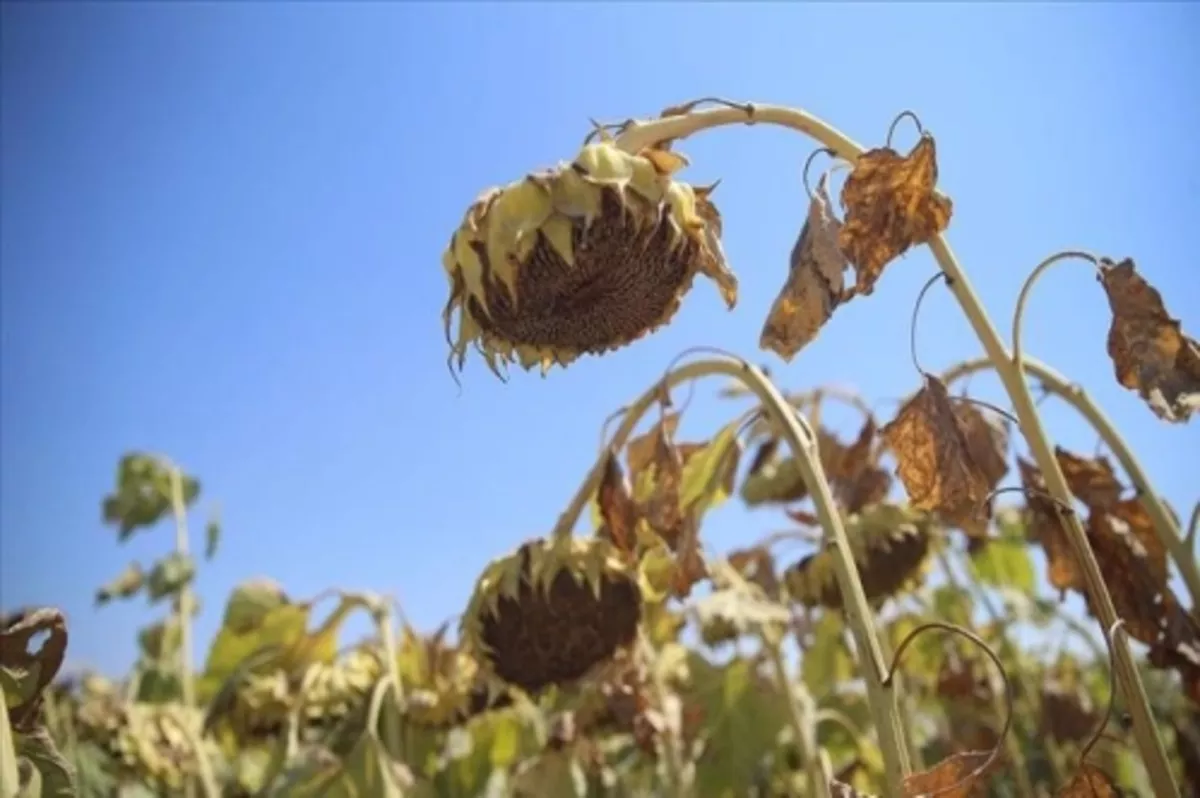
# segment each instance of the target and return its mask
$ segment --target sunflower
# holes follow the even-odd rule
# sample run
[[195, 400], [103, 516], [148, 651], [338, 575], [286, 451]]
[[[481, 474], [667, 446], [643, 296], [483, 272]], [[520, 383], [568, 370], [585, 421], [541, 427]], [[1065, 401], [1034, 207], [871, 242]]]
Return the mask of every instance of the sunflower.
[[[526, 370], [539, 366], [543, 374], [555, 363], [565, 366], [584, 353], [598, 354], [622, 347], [669, 322], [698, 273], [715, 280], [728, 307], [737, 303], [737, 279], [727, 267], [720, 241], [722, 219], [710, 196], [715, 185], [698, 188], [672, 178], [688, 162], [681, 154], [652, 148], [636, 154], [625, 153], [609, 139], [585, 146], [575, 160], [483, 192], [469, 208], [442, 257], [451, 292], [443, 314], [451, 362], [461, 371], [468, 346], [475, 345], [495, 373], [498, 363], [518, 362]], [[458, 314], [457, 336], [451, 335], [456, 310]]]
[[553, 685], [566, 685], [581, 679], [595, 667], [608, 662], [634, 642], [640, 620], [642, 600], [635, 576], [617, 550], [607, 541], [597, 538], [569, 538], [555, 541], [537, 540], [524, 544], [516, 552], [491, 563], [480, 578], [462, 621], [462, 640], [490, 676], [533, 695]]

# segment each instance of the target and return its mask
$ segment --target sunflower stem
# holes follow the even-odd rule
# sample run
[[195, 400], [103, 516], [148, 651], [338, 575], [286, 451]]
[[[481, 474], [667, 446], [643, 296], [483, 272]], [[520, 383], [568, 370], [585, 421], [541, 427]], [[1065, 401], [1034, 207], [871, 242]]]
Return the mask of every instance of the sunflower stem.
[[660, 742], [665, 773], [669, 795], [679, 798], [687, 798], [690, 794], [689, 784], [690, 780], [687, 773], [677, 719], [671, 709], [671, 691], [657, 662], [657, 649], [643, 630], [639, 635], [639, 645], [641, 649], [641, 656], [650, 675], [651, 686], [654, 692], [659, 711], [663, 718], [663, 728]]
[[[927, 242], [953, 293], [1008, 393], [1021, 427], [1057, 507], [1072, 507], [1072, 497], [1040, 418], [1024, 376], [1021, 359], [1012, 357], [943, 235], [934, 236]], [[799, 131], [818, 141], [851, 165], [864, 152], [861, 146], [815, 116], [800, 110], [776, 105], [732, 105], [653, 120], [631, 121], [615, 139], [616, 145], [631, 153], [666, 140], [682, 139], [699, 131], [734, 124], [773, 124]], [[1133, 719], [1133, 731], [1156, 794], [1164, 798], [1179, 795], [1161, 738], [1157, 731], [1146, 692], [1127, 640], [1123, 636], [1113, 642], [1115, 668], [1120, 688]], [[1085, 577], [1088, 592], [1103, 628], [1110, 629], [1118, 621], [1112, 600], [1083, 527], [1076, 514], [1057, 511]]]
[[[186, 710], [191, 710], [195, 705], [192, 634], [192, 593], [190, 584], [186, 583], [179, 589], [175, 604], [180, 633], [180, 644], [177, 663], [182, 703]], [[179, 557], [186, 558], [189, 554], [189, 536], [186, 502], [183, 489], [183, 479], [180, 469], [170, 461], [163, 463], [168, 470], [170, 485], [170, 498], [175, 528], [175, 548]], [[185, 795], [189, 798], [195, 794], [195, 785], [190, 778], [185, 781]], [[196, 750], [197, 761], [201, 764], [202, 772], [208, 768], [202, 748]], [[211, 784], [202, 778], [202, 784], [207, 794]]]
[[[1135, 487], [1138, 497], [1152, 520], [1157, 536], [1172, 557], [1190, 595], [1193, 615], [1200, 621], [1200, 568], [1181, 532], [1178, 522], [1159, 497], [1134, 453], [1106, 415], [1091, 399], [1082, 387], [1040, 362], [1023, 356], [1022, 361], [1025, 371], [1037, 379], [1048, 392], [1062, 399], [1080, 413], [1100, 436], [1107, 448], [1112, 452]], [[941, 379], [948, 385], [973, 373], [994, 368], [991, 359], [981, 358], [959, 364], [946, 371]]]
[[800, 425], [802, 417], [786, 400], [760, 369], [736, 358], [712, 358], [692, 362], [671, 371], [628, 407], [604, 454], [598, 460], [560, 518], [553, 533], [556, 538], [571, 535], [580, 514], [595, 494], [604, 471], [608, 451], [623, 446], [642, 417], [665, 391], [680, 383], [706, 376], [726, 376], [737, 380], [755, 395], [790, 447], [812, 496], [821, 525], [834, 555], [835, 571], [845, 608], [845, 617], [853, 632], [867, 687], [867, 697], [880, 742], [887, 775], [885, 795], [898, 796], [911, 766], [893, 686], [885, 681], [888, 670], [888, 662], [873, 623], [873, 614], [866, 597], [848, 539], [819, 458], [811, 431]]
[[810, 794], [818, 798], [830, 798], [829, 788], [833, 777], [829, 759], [821, 754], [817, 741], [813, 699], [803, 685], [790, 678], [780, 643], [769, 632], [760, 636], [770, 658], [776, 680], [781, 691], [787, 698], [789, 717], [799, 755], [804, 764], [809, 783]]

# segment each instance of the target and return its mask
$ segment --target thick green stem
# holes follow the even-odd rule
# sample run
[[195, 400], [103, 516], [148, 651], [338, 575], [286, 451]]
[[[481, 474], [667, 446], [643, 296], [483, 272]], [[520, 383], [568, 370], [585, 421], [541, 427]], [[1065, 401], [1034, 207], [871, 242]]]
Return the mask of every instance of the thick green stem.
[[[822, 467], [811, 431], [801, 426], [802, 416], [789, 404], [761, 370], [745, 362], [731, 358], [714, 358], [692, 362], [671, 371], [628, 407], [610, 443], [614, 447], [624, 446], [642, 417], [660, 397], [662, 390], [699, 377], [724, 375], [739, 381], [755, 394], [763, 408], [789, 445], [809, 489], [828, 543], [834, 555], [835, 570], [845, 609], [845, 617], [852, 630], [862, 662], [868, 699], [879, 738], [887, 774], [886, 795], [899, 795], [910, 764], [894, 692], [890, 683], [885, 683], [888, 667], [847, 536]], [[560, 518], [553, 534], [557, 537], [571, 535], [579, 517], [596, 492], [606, 465], [606, 454], [599, 459]]]
[[787, 700], [791, 725], [798, 752], [805, 768], [809, 783], [810, 794], [818, 798], [830, 798], [830, 786], [833, 776], [828, 757], [821, 757], [817, 742], [814, 703], [806, 689], [790, 678], [787, 667], [779, 641], [763, 635], [763, 643], [769, 655], [778, 687]]
[[[935, 235], [928, 244], [962, 310], [1001, 379], [1034, 456], [1058, 508], [1071, 508], [1072, 497], [1025, 380], [1020, 360], [1012, 358], [970, 282], [943, 236]], [[616, 145], [631, 153], [666, 140], [681, 139], [700, 131], [726, 125], [767, 123], [791, 128], [812, 137], [851, 164], [863, 153], [862, 147], [834, 128], [804, 111], [780, 106], [749, 104], [698, 111], [649, 121], [631, 121], [616, 138]], [[1126, 639], [1114, 641], [1114, 660], [1121, 691], [1132, 716], [1134, 734], [1157, 796], [1178, 796], [1178, 791], [1161, 739], [1156, 728], [1146, 692]], [[1085, 577], [1088, 593], [1104, 628], [1110, 628], [1118, 621], [1112, 600], [1078, 515], [1058, 509], [1059, 515]]]
[[[1135, 487], [1138, 497], [1152, 520], [1159, 539], [1172, 557], [1189, 592], [1194, 615], [1200, 618], [1200, 568], [1185, 538], [1181, 535], [1178, 522], [1162, 502], [1132, 450], [1103, 411], [1094, 404], [1082, 387], [1038, 361], [1022, 356], [1023, 370], [1036, 378], [1047, 391], [1065, 401], [1080, 413], [1100, 436]], [[984, 357], [954, 366], [943, 375], [943, 381], [948, 384], [976, 372], [994, 369], [992, 362]]]

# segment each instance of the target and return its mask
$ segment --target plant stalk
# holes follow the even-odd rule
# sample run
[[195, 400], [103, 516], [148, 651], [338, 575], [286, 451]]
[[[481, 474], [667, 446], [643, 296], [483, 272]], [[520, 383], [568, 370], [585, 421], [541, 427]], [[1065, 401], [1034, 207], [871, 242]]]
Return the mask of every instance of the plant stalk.
[[809, 783], [810, 794], [818, 798], [831, 798], [830, 787], [833, 776], [827, 756], [821, 757], [817, 741], [813, 699], [807, 690], [790, 678], [779, 641], [769, 638], [769, 634], [763, 634], [761, 638], [770, 658], [779, 688], [787, 700], [790, 720], [799, 755], [804, 764]]
[[[186, 712], [195, 707], [195, 692], [193, 668], [192, 622], [192, 592], [190, 584], [183, 584], [176, 598], [176, 609], [180, 632], [180, 645], [178, 667], [182, 702]], [[176, 551], [182, 558], [189, 555], [189, 535], [186, 503], [183, 490], [183, 479], [179, 468], [172, 463], [166, 463], [170, 480], [171, 505], [175, 523], [176, 541]], [[201, 783], [206, 795], [216, 796], [211, 791], [213, 785], [212, 776], [202, 747], [197, 744], [196, 755], [201, 771]], [[185, 795], [190, 798], [194, 795], [194, 782], [188, 778], [184, 783]]]
[[[755, 394], [768, 415], [781, 431], [798, 463], [815, 505], [818, 517], [834, 554], [835, 570], [845, 609], [845, 617], [852, 630], [862, 662], [869, 703], [881, 746], [887, 777], [885, 795], [899, 796], [904, 779], [911, 769], [906, 743], [892, 686], [885, 682], [888, 668], [847, 536], [820, 461], [813, 435], [801, 425], [802, 416], [790, 405], [760, 369], [734, 358], [712, 358], [692, 362], [671, 371], [627, 408], [609, 444], [615, 448], [624, 445], [643, 416], [666, 390], [680, 383], [706, 376], [727, 376], [739, 381]], [[553, 533], [555, 537], [570, 536], [579, 516], [595, 494], [603, 474], [607, 455], [606, 451], [598, 460], [560, 518]]]
[[[942, 235], [935, 235], [928, 244], [952, 291], [1003, 383], [1026, 438], [1057, 507], [1072, 507], [1072, 497], [1023, 375], [1021, 360], [1012, 358], [970, 282]], [[780, 106], [747, 104], [697, 111], [650, 121], [630, 121], [615, 139], [615, 144], [630, 153], [667, 140], [686, 138], [693, 133], [725, 125], [767, 123], [791, 128], [812, 137], [851, 164], [863, 153], [862, 147], [818, 118], [800, 110]], [[1156, 794], [1162, 798], [1179, 795], [1172, 771], [1154, 721], [1147, 694], [1126, 639], [1114, 640], [1114, 663], [1122, 693], [1133, 720], [1133, 732]], [[1059, 510], [1058, 514], [1085, 575], [1086, 585], [1100, 621], [1107, 630], [1117, 622], [1115, 609], [1083, 527], [1075, 513]], [[881, 737], [895, 735], [895, 730], [880, 729]]]
[[[177, 610], [180, 629], [180, 648], [178, 665], [183, 705], [189, 709], [195, 706], [191, 617], [192, 601], [191, 584], [185, 584], [180, 590], [177, 597]], [[182, 483], [182, 476], [178, 468], [172, 464], [168, 465], [171, 487], [171, 501], [175, 524], [176, 538], [176, 551], [182, 557], [187, 557], [189, 553], [189, 537], [186, 508]]]
[[[1158, 496], [1144, 470], [1131, 449], [1104, 412], [1095, 405], [1083, 388], [1039, 361], [1022, 356], [1024, 370], [1036, 378], [1046, 390], [1069, 404], [1082, 415], [1099, 435], [1108, 449], [1115, 457], [1133, 484], [1140, 500], [1153, 522], [1158, 536], [1174, 561], [1190, 595], [1193, 615], [1200, 619], [1200, 567], [1182, 535], [1177, 521]], [[948, 385], [973, 373], [994, 368], [992, 362], [984, 357], [957, 365], [945, 372], [941, 378]]]

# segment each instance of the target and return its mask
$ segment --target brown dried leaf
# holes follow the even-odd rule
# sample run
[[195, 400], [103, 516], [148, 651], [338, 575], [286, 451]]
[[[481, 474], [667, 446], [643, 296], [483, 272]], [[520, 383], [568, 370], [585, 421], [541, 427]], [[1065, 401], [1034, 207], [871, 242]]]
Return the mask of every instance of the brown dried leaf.
[[845, 210], [845, 222], [839, 234], [839, 245], [856, 270], [855, 294], [869, 295], [887, 264], [912, 246], [923, 243], [947, 228], [952, 214], [952, 200], [934, 194], [937, 177], [936, 149], [933, 137], [925, 134], [908, 156], [901, 156], [889, 147], [874, 149], [864, 153], [858, 158], [842, 189], [841, 202]]
[[815, 339], [820, 329], [830, 318], [844, 296], [844, 271], [848, 262], [837, 245], [841, 224], [832, 214], [827, 189], [827, 175], [822, 175], [813, 193], [805, 221], [791, 252], [789, 274], [774, 303], [760, 333], [760, 348], [773, 351], [786, 361], [790, 361], [802, 348]]
[[660, 427], [656, 436], [652, 464], [654, 479], [654, 492], [645, 502], [642, 508], [643, 515], [653, 529], [661, 535], [674, 550], [682, 532], [684, 516], [680, 506], [680, 492], [683, 470], [683, 458], [680, 451], [669, 438], [665, 428]]
[[1029, 539], [1041, 543], [1046, 555], [1048, 564], [1048, 578], [1052, 586], [1061, 591], [1072, 589], [1083, 591], [1085, 584], [1083, 575], [1076, 563], [1070, 543], [1053, 501], [1047, 498], [1047, 489], [1040, 471], [1035, 465], [1018, 456], [1017, 463], [1026, 500], [1026, 534]]
[[776, 573], [775, 560], [768, 547], [764, 546], [757, 546], [750, 548], [731, 552], [727, 557], [729, 564], [745, 578], [749, 581], [759, 586], [767, 596], [772, 598], [778, 595], [780, 586]]
[[597, 491], [597, 502], [603, 523], [597, 535], [609, 539], [618, 549], [631, 554], [636, 548], [636, 527], [640, 517], [640, 512], [631, 496], [628, 484], [615, 453], [610, 451], [606, 461], [605, 470]]
[[1135, 497], [1117, 502], [1110, 510], [1112, 516], [1130, 527], [1134, 539], [1141, 546], [1145, 553], [1146, 564], [1159, 587], [1166, 585], [1168, 574], [1167, 552], [1161, 539], [1155, 531], [1153, 521], [1139, 498]]
[[986, 794], [985, 785], [982, 778], [992, 767], [987, 764], [992, 755], [991, 751], [966, 751], [949, 756], [926, 771], [915, 773], [904, 778], [904, 795], [910, 798], [917, 798], [937, 791], [939, 798], [968, 798], [968, 796]]
[[1087, 763], [1083, 763], [1073, 778], [1056, 793], [1056, 798], [1117, 798], [1118, 794], [1116, 787], [1111, 778], [1102, 769]]
[[927, 376], [924, 387], [902, 408], [895, 419], [884, 427], [881, 435], [896, 456], [898, 474], [910, 498], [910, 505], [917, 510], [936, 511], [949, 522], [966, 527], [975, 523], [991, 490], [989, 475], [975, 462], [965, 431], [944, 384], [937, 377]]
[[[971, 459], [985, 480], [988, 492], [993, 492], [1008, 472], [1008, 455], [1009, 431], [1005, 419], [993, 413], [985, 414], [975, 405], [965, 401], [958, 401], [952, 407], [962, 430]], [[968, 532], [977, 537], [985, 537], [992, 513], [991, 502], [970, 518], [961, 521]]]
[[1109, 460], [1103, 456], [1092, 458], [1077, 455], [1061, 447], [1055, 447], [1055, 457], [1072, 493], [1090, 509], [1108, 510], [1119, 501], [1124, 489], [1118, 480]]
[[[0, 632], [0, 670], [4, 677], [8, 716], [13, 728], [19, 731], [27, 731], [40, 712], [42, 691], [52, 683], [63, 662], [68, 642], [68, 635], [65, 617], [58, 609], [42, 608], [5, 616]], [[41, 638], [39, 642], [34, 643], [34, 638]], [[0, 712], [6, 708], [0, 704]]]
[[626, 445], [626, 460], [630, 473], [631, 479], [636, 479], [638, 475], [651, 466], [654, 462], [656, 450], [660, 437], [664, 436], [673, 441], [680, 421], [680, 413], [666, 413], [652, 428], [643, 435], [631, 438]]
[[1166, 312], [1161, 294], [1138, 274], [1133, 260], [1127, 258], [1118, 264], [1104, 263], [1099, 277], [1107, 296], [1113, 316], [1107, 339], [1107, 351], [1113, 362], [1117, 381], [1124, 387], [1136, 391], [1158, 417], [1169, 422], [1186, 422], [1200, 406], [1200, 343], [1182, 332], [1181, 323]]

